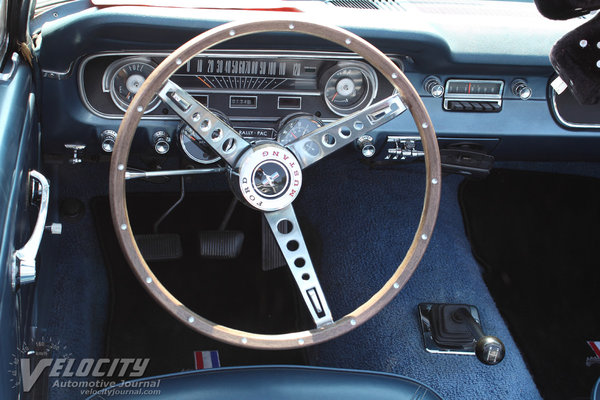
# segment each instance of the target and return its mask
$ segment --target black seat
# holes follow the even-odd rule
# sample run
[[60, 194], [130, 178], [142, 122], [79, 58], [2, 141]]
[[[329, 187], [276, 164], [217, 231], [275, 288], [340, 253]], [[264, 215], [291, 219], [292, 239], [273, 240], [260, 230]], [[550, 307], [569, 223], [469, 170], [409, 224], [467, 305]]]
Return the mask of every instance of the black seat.
[[235, 400], [294, 399], [387, 400], [442, 400], [433, 390], [414, 380], [396, 375], [375, 372], [299, 366], [258, 366], [252, 367], [221, 368], [179, 373], [131, 381], [102, 390], [88, 399], [98, 400], [109, 399], [145, 400], [158, 398], [162, 399], [191, 400]]

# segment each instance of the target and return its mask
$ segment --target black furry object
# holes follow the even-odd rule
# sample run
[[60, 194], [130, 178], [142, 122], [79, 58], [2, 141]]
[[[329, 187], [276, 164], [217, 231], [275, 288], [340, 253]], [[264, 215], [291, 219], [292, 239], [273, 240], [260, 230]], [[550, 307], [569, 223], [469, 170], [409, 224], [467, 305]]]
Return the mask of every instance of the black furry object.
[[550, 54], [551, 63], [562, 79], [568, 86], [579, 103], [584, 104], [596, 104], [600, 99], [600, 14], [591, 20], [568, 33], [555, 43]]
[[600, 0], [535, 0], [535, 3], [540, 13], [547, 18], [557, 20], [564, 20], [584, 15], [592, 11], [600, 8]]

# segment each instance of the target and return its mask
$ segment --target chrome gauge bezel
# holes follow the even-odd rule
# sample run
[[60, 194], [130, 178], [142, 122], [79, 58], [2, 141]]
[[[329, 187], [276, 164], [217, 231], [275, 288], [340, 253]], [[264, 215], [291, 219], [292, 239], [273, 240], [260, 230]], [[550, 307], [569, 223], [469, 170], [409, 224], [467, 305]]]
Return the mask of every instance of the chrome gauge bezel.
[[[118, 107], [121, 111], [126, 112], [129, 104], [120, 99], [116, 92], [114, 81], [117, 77], [117, 73], [122, 69], [132, 64], [143, 64], [153, 69], [158, 65], [148, 58], [144, 57], [128, 57], [118, 60], [117, 60], [110, 64], [105, 71], [102, 80], [102, 88], [104, 92], [108, 92], [115, 106]], [[157, 108], [161, 102], [157, 95], [156, 97], [152, 99], [143, 114], [148, 114]]]
[[[378, 80], [374, 69], [369, 65], [363, 62], [357, 61], [341, 61], [329, 69], [324, 73], [321, 83], [321, 87], [323, 98], [328, 108], [337, 115], [342, 116], [347, 116], [358, 110], [370, 105], [376, 97], [378, 89]], [[348, 68], [353, 68], [358, 70], [362, 73], [365, 80], [366, 87], [361, 99], [350, 107], [341, 107], [332, 103], [326, 94], [326, 89], [334, 75], [338, 72]]]

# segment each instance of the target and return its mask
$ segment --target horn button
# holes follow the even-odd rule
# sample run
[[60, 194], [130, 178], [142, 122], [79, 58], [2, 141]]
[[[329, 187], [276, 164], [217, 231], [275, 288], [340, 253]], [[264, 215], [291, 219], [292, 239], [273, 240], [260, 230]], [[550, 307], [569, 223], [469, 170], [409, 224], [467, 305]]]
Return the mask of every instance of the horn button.
[[301, 168], [295, 156], [287, 149], [275, 144], [265, 144], [254, 147], [245, 154], [240, 161], [239, 186], [241, 194], [246, 202], [254, 208], [265, 212], [280, 210], [290, 205], [297, 196], [302, 184], [302, 175]]

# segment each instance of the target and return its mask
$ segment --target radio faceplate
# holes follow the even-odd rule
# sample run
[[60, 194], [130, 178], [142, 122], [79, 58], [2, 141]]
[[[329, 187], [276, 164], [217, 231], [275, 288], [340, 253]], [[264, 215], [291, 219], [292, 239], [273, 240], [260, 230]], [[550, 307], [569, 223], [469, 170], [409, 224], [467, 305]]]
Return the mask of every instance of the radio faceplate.
[[444, 110], [451, 111], [474, 112], [499, 112], [502, 107], [502, 97], [504, 86], [504, 82], [500, 80], [482, 80], [460, 79], [450, 79], [446, 81], [443, 105]]

